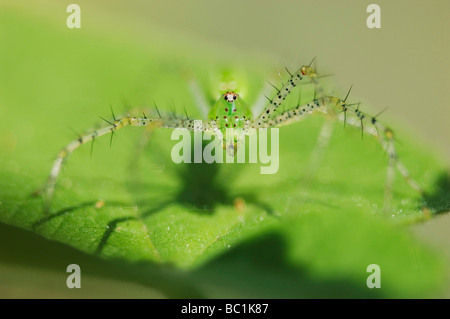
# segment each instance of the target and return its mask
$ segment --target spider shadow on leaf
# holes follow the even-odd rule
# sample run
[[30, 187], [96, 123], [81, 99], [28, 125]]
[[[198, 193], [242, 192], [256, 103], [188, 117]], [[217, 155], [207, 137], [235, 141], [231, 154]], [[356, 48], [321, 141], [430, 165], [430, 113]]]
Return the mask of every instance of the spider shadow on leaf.
[[[114, 219], [109, 222], [97, 248], [95, 252], [98, 256], [101, 254], [110, 237], [116, 229], [120, 223], [132, 220], [144, 219], [155, 213], [159, 212], [172, 205], [181, 205], [190, 211], [199, 214], [213, 214], [217, 206], [221, 205], [228, 206], [232, 206], [236, 209], [240, 209], [234, 205], [237, 198], [242, 199], [246, 203], [253, 205], [263, 210], [272, 215], [273, 211], [271, 207], [265, 203], [258, 201], [257, 196], [253, 193], [239, 193], [233, 196], [230, 185], [221, 181], [221, 165], [227, 165], [215, 163], [208, 164], [204, 162], [200, 163], [185, 163], [175, 164], [175, 169], [169, 169], [178, 181], [178, 187], [174, 193], [169, 193], [167, 198], [154, 204], [154, 200], [147, 194], [148, 186], [141, 181], [137, 161], [139, 157], [133, 157], [130, 167], [130, 178], [127, 183], [127, 188], [131, 194], [142, 193], [139, 197], [144, 196], [137, 201], [138, 207], [148, 207], [138, 216], [126, 216]], [[242, 166], [237, 164], [231, 164], [235, 165], [231, 171], [226, 173], [227, 178], [231, 180], [238, 173]], [[151, 188], [155, 189], [159, 187], [154, 185]]]
[[[159, 212], [172, 205], [181, 205], [191, 212], [198, 214], [213, 214], [218, 205], [234, 207], [234, 201], [238, 198], [272, 215], [272, 208], [264, 202], [258, 201], [256, 194], [231, 191], [235, 185], [231, 182], [243, 167], [243, 164], [191, 163], [174, 164], [166, 154], [166, 161], [170, 161], [169, 168], [162, 176], [167, 179], [173, 177], [177, 180], [176, 187], [170, 187], [166, 190], [159, 182], [158, 177], [153, 174], [141, 174], [138, 161], [140, 157], [135, 154], [130, 162], [128, 179], [125, 183], [128, 192], [134, 196], [134, 204], [140, 208], [140, 212], [116, 218], [109, 221], [95, 250], [95, 255], [100, 255], [107, 244], [109, 239], [120, 223], [135, 220], [142, 220], [155, 213]], [[73, 214], [82, 209], [93, 208], [99, 201], [94, 199], [62, 208], [50, 214], [43, 214], [43, 217], [34, 222], [31, 227], [36, 230], [56, 218], [64, 217], [68, 214]], [[130, 203], [107, 199], [105, 207], [128, 207]], [[227, 170], [225, 174], [221, 174], [222, 165], [234, 165], [231, 169]], [[156, 152], [160, 156], [171, 152]], [[148, 176], [147, 181], [143, 182], [143, 176]], [[149, 189], [157, 191], [152, 193]], [[220, 179], [226, 177], [225, 181]]]
[[434, 211], [434, 214], [448, 213], [450, 210], [450, 175], [448, 171], [442, 171], [435, 181], [433, 192], [427, 193], [423, 196], [427, 207]]
[[[127, 187], [130, 193], [135, 195], [137, 199], [136, 201], [139, 207], [151, 207], [141, 214], [141, 218], [144, 218], [171, 205], [176, 204], [181, 205], [190, 210], [200, 213], [212, 214], [219, 205], [230, 206], [234, 206], [236, 199], [241, 199], [246, 203], [254, 205], [259, 208], [264, 210], [269, 214], [273, 214], [273, 209], [267, 204], [258, 200], [257, 195], [252, 192], [245, 192], [235, 191], [236, 183], [233, 182], [236, 178], [241, 170], [245, 168], [245, 164], [206, 163], [202, 161], [201, 163], [194, 163], [194, 151], [192, 148], [191, 152], [192, 158], [191, 163], [182, 163], [176, 164], [166, 155], [163, 159], [164, 173], [160, 178], [171, 178], [177, 181], [177, 187], [170, 187], [167, 192], [164, 201], [159, 198], [155, 200], [147, 189], [157, 189], [160, 193], [163, 186], [159, 185], [159, 180], [152, 174], [144, 181], [140, 172], [139, 155], [133, 158], [129, 167], [130, 177], [127, 183]], [[152, 145], [152, 149], [148, 152], [153, 154], [169, 154], [171, 152], [155, 151], [155, 146]], [[206, 145], [203, 140], [202, 151]], [[152, 204], [156, 201], [157, 204]]]

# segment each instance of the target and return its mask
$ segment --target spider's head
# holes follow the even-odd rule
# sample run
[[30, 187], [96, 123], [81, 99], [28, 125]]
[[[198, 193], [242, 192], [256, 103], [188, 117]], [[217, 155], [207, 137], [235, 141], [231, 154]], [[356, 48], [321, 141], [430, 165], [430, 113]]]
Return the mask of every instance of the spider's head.
[[228, 103], [232, 103], [238, 99], [239, 95], [233, 92], [228, 92], [224, 94], [223, 95], [224, 100], [228, 102]]

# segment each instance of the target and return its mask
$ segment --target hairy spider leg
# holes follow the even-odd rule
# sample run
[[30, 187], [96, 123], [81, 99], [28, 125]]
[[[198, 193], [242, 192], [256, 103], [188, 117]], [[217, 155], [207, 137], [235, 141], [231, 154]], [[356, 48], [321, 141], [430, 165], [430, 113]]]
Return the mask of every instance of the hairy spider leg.
[[[361, 128], [361, 131], [369, 134], [375, 137], [379, 142], [391, 160], [389, 164], [393, 167], [395, 166], [408, 184], [414, 189], [421, 194], [424, 193], [419, 184], [410, 176], [409, 172], [398, 157], [394, 143], [394, 133], [391, 128], [386, 126], [376, 119], [376, 116], [372, 116], [359, 110], [359, 107], [356, 108], [335, 97], [329, 97], [328, 99], [330, 104], [333, 105], [339, 109], [347, 108], [349, 112], [346, 116], [345, 122], [353, 126]], [[337, 116], [340, 121], [344, 121], [344, 115], [342, 112], [337, 114]]]
[[[321, 102], [321, 104], [313, 103], [306, 104], [305, 111], [299, 112], [300, 107], [298, 104], [296, 108], [284, 112], [280, 115], [276, 117], [276, 121], [269, 121], [270, 124], [280, 126], [280, 124], [285, 125], [302, 118], [306, 115], [310, 114], [315, 105], [317, 110], [325, 114], [329, 117], [338, 119], [353, 126], [361, 128], [361, 133], [367, 132], [378, 140], [382, 147], [389, 157], [388, 168], [385, 192], [385, 208], [390, 201], [389, 199], [392, 195], [392, 188], [394, 175], [393, 170], [394, 165], [406, 181], [411, 187], [421, 194], [423, 194], [423, 190], [416, 181], [412, 179], [407, 169], [398, 158], [394, 144], [394, 136], [392, 130], [377, 121], [376, 116], [371, 116], [359, 110], [359, 104], [355, 109], [351, 104], [345, 103], [351, 90], [351, 87], [344, 100], [334, 97], [327, 97], [322, 87], [317, 81], [318, 75], [314, 69], [310, 67], [310, 65], [300, 67], [301, 74], [309, 77], [311, 81], [315, 86], [316, 96], [320, 97], [313, 102]], [[322, 138], [328, 138], [332, 135], [327, 133], [328, 128], [323, 128], [324, 132], [319, 135], [319, 140]], [[327, 145], [326, 141], [319, 142], [319, 148], [321, 143]], [[380, 131], [384, 133], [381, 136]]]
[[255, 101], [251, 107], [251, 110], [252, 114], [260, 114], [263, 110], [266, 105], [267, 101], [267, 97], [272, 91], [274, 87], [278, 92], [280, 90], [279, 89], [275, 87], [275, 86], [268, 82], [265, 83], [265, 84], [260, 90]]
[[188, 86], [197, 108], [200, 112], [203, 120], [207, 119], [208, 114], [210, 111], [211, 106], [209, 105], [208, 100], [204, 94], [196, 78], [192, 77], [188, 79]]
[[45, 205], [45, 210], [49, 211], [54, 192], [56, 182], [64, 162], [70, 154], [82, 145], [99, 137], [108, 134], [112, 134], [116, 131], [127, 126], [152, 126], [155, 128], [169, 128], [173, 129], [180, 128], [186, 129], [192, 131], [203, 131], [212, 134], [215, 132], [215, 121], [203, 122], [203, 126], [199, 126], [198, 122], [190, 119], [170, 118], [151, 119], [145, 116], [143, 117], [125, 117], [109, 122], [110, 125], [86, 134], [71, 142], [57, 154], [57, 156], [53, 164], [51, 171], [44, 189]]
[[305, 183], [309, 183], [315, 176], [317, 172], [324, 157], [326, 150], [328, 147], [330, 142], [334, 127], [334, 120], [328, 116], [327, 116], [320, 130], [319, 134], [317, 138], [316, 144], [310, 156], [306, 171], [304, 177]]
[[[268, 121], [285, 99], [299, 83], [305, 79], [315, 75], [315, 71], [311, 68], [306, 66], [302, 66], [296, 73], [290, 74], [290, 78], [282, 85], [281, 89], [277, 89], [277, 92], [273, 98], [269, 100], [268, 104], [257, 118], [255, 118], [253, 122], [254, 122], [256, 126], [261, 127], [264, 123]], [[306, 70], [309, 73], [305, 73]]]
[[[389, 207], [394, 177], [394, 168], [396, 168], [403, 177], [409, 186], [422, 195], [423, 191], [419, 184], [411, 177], [407, 169], [399, 159], [394, 144], [394, 134], [392, 130], [381, 123], [377, 119], [348, 104], [338, 97], [327, 96], [303, 105], [298, 105], [290, 109], [285, 111], [264, 123], [251, 123], [256, 128], [281, 127], [302, 120], [314, 112], [318, 112], [330, 116], [331, 119], [339, 120], [355, 127], [359, 127], [364, 132], [375, 137], [389, 157], [385, 190], [385, 207]], [[344, 115], [343, 110], [349, 111]]]

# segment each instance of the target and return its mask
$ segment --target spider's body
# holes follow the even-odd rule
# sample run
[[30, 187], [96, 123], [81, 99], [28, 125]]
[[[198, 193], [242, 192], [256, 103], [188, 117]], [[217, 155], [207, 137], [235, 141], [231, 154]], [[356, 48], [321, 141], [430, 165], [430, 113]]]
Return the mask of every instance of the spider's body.
[[[360, 128], [362, 133], [370, 134], [377, 139], [389, 158], [386, 187], [386, 203], [389, 203], [389, 199], [392, 193], [393, 175], [394, 167], [398, 170], [411, 187], [421, 192], [421, 188], [410, 176], [404, 165], [399, 161], [394, 145], [394, 137], [391, 129], [387, 128], [377, 120], [375, 116], [371, 116], [359, 110], [359, 104], [346, 104], [347, 97], [343, 99], [326, 95], [319, 83], [316, 71], [310, 65], [301, 67], [294, 75], [289, 72], [289, 79], [279, 88], [274, 87], [277, 92], [268, 101], [267, 106], [254, 118], [251, 109], [247, 107], [237, 93], [231, 90], [225, 92], [212, 107], [208, 107], [205, 102], [207, 100], [197, 96], [197, 102], [204, 117], [202, 121], [192, 119], [188, 117], [162, 116], [149, 118], [145, 115], [141, 117], [125, 117], [108, 122], [107, 126], [82, 136], [68, 144], [58, 155], [53, 165], [45, 190], [47, 209], [53, 196], [56, 181], [64, 161], [73, 151], [83, 144], [92, 141], [105, 134], [113, 134], [117, 130], [127, 126], [143, 126], [155, 128], [185, 129], [191, 131], [201, 131], [205, 133], [222, 137], [224, 147], [230, 155], [235, 155], [239, 139], [262, 128], [278, 127], [290, 124], [303, 119], [313, 113], [326, 114], [327, 120], [319, 135], [317, 151], [313, 154], [311, 163], [317, 166], [320, 162], [320, 152], [327, 144], [332, 132], [331, 120], [337, 120], [349, 125]], [[312, 83], [315, 88], [315, 97], [307, 103], [298, 103], [281, 111], [280, 107], [284, 101], [300, 83]], [[227, 129], [232, 129], [236, 132], [230, 137], [227, 133]], [[194, 94], [199, 95], [198, 87], [193, 87]]]
[[[239, 140], [243, 136], [240, 134], [243, 130], [247, 130], [252, 117], [250, 109], [243, 103], [238, 94], [232, 91], [229, 91], [221, 96], [211, 109], [207, 117], [212, 121], [209, 123], [215, 127], [216, 131], [220, 131], [220, 133], [223, 138], [223, 148], [227, 150], [228, 154], [232, 156], [235, 155]], [[234, 132], [232, 137], [229, 132]]]

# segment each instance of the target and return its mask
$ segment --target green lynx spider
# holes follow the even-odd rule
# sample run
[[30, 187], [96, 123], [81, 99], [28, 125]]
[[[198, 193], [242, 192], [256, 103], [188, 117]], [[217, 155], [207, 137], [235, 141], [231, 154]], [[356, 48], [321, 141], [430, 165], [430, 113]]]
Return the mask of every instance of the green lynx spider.
[[[331, 123], [336, 120], [361, 129], [362, 132], [374, 136], [388, 156], [388, 165], [385, 192], [385, 207], [389, 203], [392, 192], [392, 187], [395, 167], [399, 171], [409, 185], [418, 192], [422, 193], [421, 187], [411, 178], [407, 169], [398, 158], [394, 145], [394, 135], [392, 130], [378, 121], [376, 116], [372, 116], [359, 110], [359, 104], [350, 104], [346, 102], [348, 96], [344, 99], [326, 95], [318, 83], [318, 75], [311, 64], [302, 67], [292, 75], [288, 70], [289, 78], [280, 89], [274, 87], [277, 92], [272, 98], [267, 98], [268, 102], [266, 106], [258, 116], [253, 118], [250, 109], [240, 102], [239, 95], [233, 91], [225, 92], [208, 114], [209, 120], [201, 120], [202, 125], [198, 126], [199, 122], [188, 117], [162, 116], [158, 110], [159, 117], [149, 118], [144, 113], [142, 117], [122, 117], [114, 120], [104, 127], [82, 136], [71, 142], [59, 152], [52, 168], [43, 192], [47, 210], [54, 195], [55, 185], [65, 159], [75, 150], [82, 145], [103, 135], [110, 134], [126, 126], [137, 126], [157, 128], [182, 128], [192, 131], [200, 130], [208, 134], [225, 136], [225, 130], [232, 127], [239, 128], [243, 134], [249, 134], [261, 128], [281, 127], [301, 120], [313, 113], [324, 114], [327, 118], [318, 139], [318, 150], [313, 155], [313, 162], [317, 165], [316, 159], [321, 148], [325, 146], [331, 134]], [[281, 112], [280, 107], [287, 96], [292, 93], [293, 89], [303, 83], [312, 83], [316, 88], [316, 97], [309, 103], [302, 105], [298, 104]], [[206, 103], [200, 97], [196, 101], [206, 116]], [[228, 148], [224, 142], [224, 148]]]

